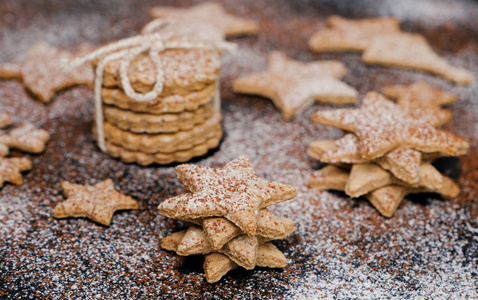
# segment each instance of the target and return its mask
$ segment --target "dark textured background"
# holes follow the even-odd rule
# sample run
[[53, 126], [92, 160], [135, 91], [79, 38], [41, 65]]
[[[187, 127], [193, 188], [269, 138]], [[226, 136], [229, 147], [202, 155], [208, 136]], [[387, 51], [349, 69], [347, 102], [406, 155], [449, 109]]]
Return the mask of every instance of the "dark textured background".
[[[17, 124], [28, 121], [49, 130], [52, 139], [43, 154], [30, 156], [14, 151], [12, 156], [28, 156], [33, 158], [33, 170], [24, 174], [24, 185], [18, 187], [8, 184], [0, 190], [0, 298], [12, 299], [25, 298], [129, 299], [166, 297], [183, 298], [299, 298], [431, 298], [477, 298], [478, 272], [478, 133], [478, 89], [476, 83], [470, 86], [456, 86], [441, 78], [418, 72], [388, 68], [364, 66], [358, 53], [314, 54], [307, 49], [307, 40], [315, 31], [324, 27], [325, 17], [333, 13], [351, 17], [393, 15], [401, 20], [403, 29], [423, 34], [439, 54], [445, 56], [452, 64], [468, 68], [478, 79], [478, 6], [476, 1], [240, 1], [224, 2], [227, 11], [260, 21], [259, 36], [234, 39], [239, 45], [238, 51], [223, 58], [221, 91], [223, 103], [225, 138], [219, 150], [193, 162], [218, 167], [242, 154], [250, 155], [259, 176], [295, 185], [299, 191], [296, 199], [274, 206], [271, 210], [296, 220], [297, 231], [285, 240], [274, 242], [288, 257], [288, 267], [283, 270], [257, 269], [252, 271], [234, 270], [216, 284], [207, 284], [204, 280], [201, 257], [182, 258], [158, 248], [160, 239], [184, 225], [159, 215], [155, 208], [163, 199], [186, 191], [174, 176], [173, 167], [126, 165], [101, 153], [92, 141], [93, 93], [81, 86], [61, 93], [47, 106], [38, 102], [18, 82], [0, 80], [0, 110], [11, 111]], [[280, 49], [291, 57], [305, 61], [334, 58], [342, 60], [351, 70], [344, 80], [358, 90], [361, 95], [389, 84], [408, 84], [420, 80], [460, 95], [459, 101], [451, 107], [454, 118], [445, 128], [469, 140], [472, 147], [467, 155], [458, 159], [446, 159], [438, 164], [442, 171], [454, 176], [462, 189], [462, 195], [448, 202], [435, 195], [414, 195], [405, 199], [393, 219], [382, 218], [364, 199], [352, 200], [341, 194], [308, 190], [304, 184], [310, 173], [321, 165], [306, 156], [307, 145], [314, 140], [341, 137], [341, 131], [311, 123], [312, 112], [329, 106], [316, 104], [292, 122], [285, 122], [269, 100], [231, 93], [232, 78], [265, 68], [267, 52]], [[96, 45], [133, 35], [149, 20], [148, 9], [157, 4], [188, 6], [198, 1], [64, 1], [1, 0], [0, 5], [0, 61], [21, 61], [29, 47], [38, 39], [43, 39], [54, 45], [72, 50], [81, 43], [88, 42]], [[64, 180], [85, 184], [92, 184], [112, 177], [118, 190], [138, 199], [140, 210], [115, 213], [111, 227], [106, 228], [85, 219], [56, 220], [52, 216], [52, 208], [63, 199], [59, 183]]]

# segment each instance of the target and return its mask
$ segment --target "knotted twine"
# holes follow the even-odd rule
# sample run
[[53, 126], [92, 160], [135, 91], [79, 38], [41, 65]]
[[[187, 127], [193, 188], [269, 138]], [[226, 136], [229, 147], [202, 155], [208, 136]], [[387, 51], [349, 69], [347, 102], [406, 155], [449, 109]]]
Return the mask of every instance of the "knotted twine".
[[[162, 32], [152, 32], [150, 33], [136, 36], [124, 39], [104, 46], [83, 57], [76, 58], [64, 65], [65, 72], [67, 72], [87, 62], [99, 59], [95, 73], [94, 91], [95, 101], [95, 118], [97, 133], [97, 139], [98, 147], [104, 152], [106, 152], [104, 129], [103, 125], [104, 121], [101, 92], [103, 81], [104, 68], [111, 61], [120, 59], [120, 80], [125, 94], [134, 101], [141, 102], [152, 101], [160, 95], [163, 89], [165, 80], [160, 56], [159, 54], [165, 50], [178, 49], [186, 50], [191, 49], [200, 49], [222, 51], [233, 51], [237, 45], [227, 42], [208, 43], [175, 37], [174, 33]], [[141, 54], [148, 51], [153, 64], [156, 74], [155, 84], [150, 92], [144, 94], [135, 92], [131, 85], [128, 75], [128, 69], [132, 60]], [[217, 116], [220, 112], [220, 103], [219, 78], [216, 81], [216, 93], [214, 99], [214, 107]], [[161, 27], [165, 23], [154, 24], [154, 29]]]

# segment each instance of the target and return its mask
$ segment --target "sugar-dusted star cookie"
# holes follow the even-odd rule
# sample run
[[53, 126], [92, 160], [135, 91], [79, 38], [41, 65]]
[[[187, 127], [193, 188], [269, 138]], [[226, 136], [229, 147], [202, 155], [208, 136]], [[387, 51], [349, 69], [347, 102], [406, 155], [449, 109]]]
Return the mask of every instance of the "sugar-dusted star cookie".
[[439, 191], [442, 187], [444, 180], [444, 176], [429, 163], [423, 163], [420, 165], [419, 176], [419, 181], [415, 184], [412, 185], [400, 180], [379, 166], [374, 164], [356, 164], [352, 166], [345, 189], [346, 194], [352, 197], [359, 197], [379, 188], [393, 184], [405, 187], [414, 188], [422, 188], [433, 191]]
[[351, 174], [351, 171], [332, 165], [327, 166], [314, 172], [309, 178], [307, 182], [307, 187], [323, 190], [328, 189], [356, 193], [356, 196], [364, 195], [381, 214], [387, 217], [391, 217], [394, 213], [405, 196], [409, 194], [428, 192], [437, 193], [446, 198], [452, 198], [457, 196], [460, 191], [459, 187], [449, 178], [440, 174], [434, 167], [429, 164], [424, 164], [420, 167], [422, 172], [419, 184], [415, 186], [410, 186], [392, 178], [388, 172], [373, 164], [357, 164], [353, 166], [355, 174]]
[[323, 168], [316, 171], [310, 175], [307, 181], [307, 187], [322, 190], [333, 190], [344, 191], [346, 185], [349, 178], [349, 170], [344, 169], [333, 165], [328, 165]]
[[318, 112], [314, 115], [313, 120], [324, 125], [334, 126], [347, 131], [354, 132], [357, 136], [359, 140], [359, 150], [362, 156], [367, 159], [372, 159], [380, 157], [393, 150], [400, 147], [405, 147], [428, 153], [433, 152], [439, 152], [448, 155], [461, 155], [467, 152], [469, 145], [466, 141], [448, 132], [442, 131], [435, 128], [422, 120], [415, 119], [397, 105], [392, 102], [387, 100], [381, 95], [375, 92], [368, 92], [365, 97], [361, 108], [357, 109], [338, 109]]
[[[173, 233], [171, 236], [163, 238], [161, 247], [166, 250], [176, 251], [177, 254], [183, 256], [198, 255], [202, 255], [214, 252], [219, 252], [225, 254], [237, 264], [245, 268], [250, 270], [254, 268], [256, 264], [256, 260], [259, 243], [258, 238], [254, 236], [252, 237], [244, 234], [236, 237], [229, 241], [220, 249], [214, 250], [209, 242], [205, 233], [200, 226], [192, 226], [183, 232]], [[173, 248], [177, 245], [176, 249]], [[179, 242], [177, 240], [181, 238]]]
[[53, 213], [56, 218], [77, 217], [86, 217], [105, 226], [109, 226], [113, 215], [116, 210], [121, 210], [138, 209], [138, 205], [137, 201], [114, 190], [114, 182], [110, 178], [104, 181], [92, 186], [74, 184], [64, 181], [60, 184], [67, 200], [57, 205], [54, 209]]
[[35, 128], [32, 124], [25, 124], [20, 126], [13, 129], [7, 134], [0, 132], [0, 145], [4, 145], [9, 148], [14, 148], [23, 151], [31, 153], [39, 153], [43, 152], [45, 148], [45, 144], [49, 141], [50, 137], [49, 133], [43, 129], [39, 129]]
[[357, 20], [351, 20], [343, 18], [339, 16], [332, 16], [327, 19], [327, 25], [329, 28], [319, 31], [312, 36], [309, 41], [309, 45], [312, 50], [316, 52], [333, 51], [346, 51], [350, 50], [355, 51], [364, 51], [369, 44], [372, 38], [373, 37], [380, 34], [400, 31], [399, 23], [396, 19], [388, 17], [373, 18]]
[[[218, 253], [213, 253], [206, 255], [203, 267], [205, 272], [207, 282], [211, 283], [219, 281], [228, 271], [235, 269], [238, 265], [226, 255]], [[287, 262], [284, 255], [276, 246], [271, 243], [266, 243], [258, 246], [256, 261], [256, 266], [272, 268], [282, 268], [286, 267]]]
[[436, 54], [423, 36], [416, 34], [402, 32], [400, 33], [387, 34], [376, 36], [371, 40], [370, 44], [365, 50], [362, 56], [362, 60], [368, 64], [377, 64], [389, 66], [394, 66], [419, 70], [426, 71], [445, 78], [455, 83], [462, 84], [469, 84], [474, 80], [471, 74], [468, 70], [451, 66], [447, 61]]
[[[258, 237], [252, 237], [244, 234], [236, 237], [225, 244], [223, 248], [214, 250], [209, 243], [205, 233], [200, 227], [192, 226], [186, 230], [174, 233], [162, 239], [161, 248], [166, 250], [173, 251], [182, 256], [199, 255], [207, 255], [211, 253], [220, 253], [226, 256], [238, 266], [251, 270], [256, 266], [273, 267], [286, 267], [286, 260], [282, 252], [270, 243], [259, 243]], [[269, 263], [264, 260], [265, 256], [269, 258]], [[274, 253], [275, 260], [269, 254]]]
[[441, 106], [452, 104], [458, 99], [457, 95], [449, 93], [440, 89], [433, 87], [422, 81], [407, 85], [397, 85], [387, 86], [382, 89], [384, 95], [392, 99], [396, 99], [396, 102], [401, 108], [409, 110], [413, 115], [417, 108], [425, 112], [414, 116], [418, 118], [428, 118], [427, 122], [434, 126], [441, 126], [450, 120], [452, 116], [450, 111], [441, 109]]
[[354, 134], [348, 134], [337, 140], [323, 140], [312, 142], [307, 152], [311, 157], [323, 162], [338, 164], [375, 163], [389, 171], [398, 178], [408, 183], [413, 184], [417, 183], [419, 179], [418, 175], [420, 163], [423, 157], [422, 153], [418, 151], [404, 147], [400, 147], [393, 150], [380, 157], [373, 160], [364, 158], [359, 151], [359, 139]]
[[183, 219], [188, 218], [193, 219], [211, 217], [224, 217], [239, 227], [244, 232], [252, 236], [256, 234], [259, 210], [273, 204], [294, 198], [296, 194], [295, 188], [288, 185], [266, 180], [258, 177], [252, 168], [250, 160], [247, 156], [242, 156], [230, 162], [221, 168], [217, 169], [189, 164], [179, 165], [175, 170], [179, 179], [188, 186], [191, 192], [168, 199], [159, 205], [158, 209], [160, 213], [171, 218]]
[[449, 178], [445, 176], [441, 190], [429, 190], [421, 188], [412, 189], [396, 185], [385, 186], [374, 191], [366, 195], [365, 196], [376, 209], [385, 217], [392, 217], [395, 212], [406, 195], [415, 193], [430, 192], [435, 192], [440, 194], [446, 198], [452, 198], [457, 196], [460, 192], [459, 187]]
[[233, 81], [233, 91], [239, 93], [260, 95], [271, 99], [276, 106], [281, 110], [284, 118], [288, 120], [299, 114], [315, 100], [320, 102], [336, 104], [346, 104], [355, 103], [357, 96], [357, 91], [343, 82], [339, 81], [347, 72], [346, 68], [340, 61], [319, 61], [311, 63], [306, 63], [295, 61], [278, 52], [274, 52], [269, 55], [268, 67], [267, 71], [239, 78]]
[[0, 129], [5, 127], [11, 124], [12, 123], [12, 119], [10, 114], [5, 112], [0, 112]]
[[[18, 79], [22, 80], [25, 87], [41, 101], [45, 103], [49, 102], [57, 92], [75, 85], [92, 85], [94, 78], [93, 69], [88, 65], [84, 65], [67, 74], [63, 72], [61, 63], [63, 59], [72, 59], [75, 55], [51, 46], [45, 42], [39, 41], [32, 46], [23, 62], [18, 65], [8, 63], [0, 65], [0, 78], [13, 79]], [[80, 55], [90, 50], [89, 46], [82, 46], [77, 54]]]
[[195, 6], [186, 8], [166, 7], [155, 7], [150, 10], [151, 17], [167, 20], [172, 23], [171, 27], [177, 26], [182, 28], [183, 33], [188, 31], [185, 27], [189, 27], [190, 34], [197, 32], [200, 36], [203, 31], [210, 32], [217, 35], [216, 30], [225, 37], [230, 37], [243, 35], [256, 34], [259, 28], [257, 22], [234, 16], [226, 12], [221, 4], [212, 2], [201, 4]]
[[422, 108], [439, 107], [452, 104], [458, 100], [458, 95], [449, 93], [441, 89], [432, 87], [423, 81], [420, 81], [409, 85], [393, 85], [384, 87], [382, 91], [384, 95], [392, 99], [397, 99], [396, 103], [403, 108]]
[[[11, 124], [12, 122], [12, 120], [11, 115], [5, 112], [0, 112], [0, 129], [1, 129]], [[8, 155], [9, 151], [9, 147], [3, 143], [1, 141], [3, 135], [4, 137], [4, 135], [0, 130], [0, 157], [2, 157]]]
[[[274, 214], [267, 209], [262, 209], [259, 213], [256, 233], [261, 241], [267, 241], [284, 238], [295, 230], [294, 222], [287, 218], [280, 217]], [[243, 233], [241, 229], [226, 219], [221, 217], [210, 217], [202, 220], [202, 227], [211, 246], [215, 249], [219, 249], [232, 239]]]
[[8, 158], [0, 157], [0, 189], [4, 184], [6, 182], [10, 182], [16, 185], [21, 185], [23, 181], [22, 182], [22, 177], [21, 172], [26, 171], [31, 169], [33, 163], [29, 159], [25, 158]]

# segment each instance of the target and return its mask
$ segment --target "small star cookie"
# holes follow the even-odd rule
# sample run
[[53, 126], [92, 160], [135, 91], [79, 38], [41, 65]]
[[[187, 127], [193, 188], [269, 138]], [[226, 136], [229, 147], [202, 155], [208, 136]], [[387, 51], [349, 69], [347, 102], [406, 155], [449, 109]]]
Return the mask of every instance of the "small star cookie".
[[[259, 213], [257, 228], [257, 235], [261, 241], [267, 241], [284, 238], [295, 230], [294, 223], [293, 221], [287, 218], [282, 218], [274, 214], [267, 209], [262, 209]], [[206, 235], [209, 242], [214, 250], [220, 249], [228, 242], [235, 237], [244, 233], [236, 225], [224, 218], [218, 217], [210, 217], [202, 220], [202, 227]]]
[[5, 127], [11, 124], [12, 123], [12, 119], [10, 114], [5, 112], [0, 112], [0, 129]]
[[395, 185], [386, 186], [378, 189], [366, 195], [365, 196], [376, 209], [385, 217], [392, 217], [401, 202], [406, 195], [416, 193], [431, 192], [435, 192], [440, 194], [446, 198], [452, 198], [457, 196], [460, 192], [459, 187], [448, 177], [444, 176], [444, 181], [441, 190], [428, 190], [423, 188], [413, 189]]
[[[11, 114], [9, 114], [5, 112], [0, 112], [0, 129], [5, 127], [11, 124], [12, 123], [12, 119], [10, 115]], [[8, 146], [4, 144], [0, 141], [0, 156], [1, 157], [8, 155], [9, 151], [9, 150]], [[3, 135], [1, 131], [0, 132], [0, 139], [1, 141], [2, 135]]]
[[398, 178], [408, 183], [413, 184], [417, 183], [419, 179], [419, 168], [423, 155], [418, 151], [403, 147], [397, 148], [374, 160], [364, 158], [359, 151], [359, 141], [356, 135], [351, 134], [347, 134], [338, 140], [321, 140], [313, 142], [308, 149], [308, 154], [312, 157], [322, 162], [340, 164], [370, 163], [373, 162], [388, 170]]
[[26, 171], [31, 169], [33, 163], [29, 159], [25, 158], [6, 158], [0, 157], [0, 187], [2, 187], [6, 181], [10, 182], [16, 185], [21, 185], [23, 181], [22, 182], [22, 177], [21, 172]]
[[335, 51], [363, 51], [368, 47], [372, 38], [377, 35], [387, 33], [400, 31], [400, 27], [399, 22], [395, 18], [385, 17], [356, 20], [350, 20], [337, 16], [332, 16], [327, 19], [327, 25], [329, 28], [319, 31], [312, 36], [309, 41], [309, 46], [314, 52]]
[[[85, 65], [78, 68], [67, 74], [63, 72], [61, 65], [62, 59], [72, 59], [75, 55], [51, 46], [45, 42], [41, 41], [34, 44], [28, 52], [25, 60], [18, 65], [8, 63], [0, 65], [0, 77], [8, 79], [20, 79], [28, 90], [32, 92], [39, 100], [45, 103], [49, 102], [57, 92], [75, 85], [92, 85], [94, 78], [94, 74], [91, 66]], [[86, 46], [82, 46], [78, 54], [86, 53], [90, 49]]]
[[86, 217], [105, 226], [109, 226], [113, 215], [116, 210], [121, 210], [138, 209], [138, 205], [137, 201], [114, 190], [114, 182], [110, 178], [104, 181], [92, 186], [74, 184], [64, 181], [60, 184], [67, 200], [57, 205], [54, 209], [53, 213], [56, 218], [77, 217]]
[[239, 93], [260, 95], [271, 99], [276, 106], [281, 110], [285, 119], [288, 120], [299, 114], [315, 100], [320, 102], [336, 104], [348, 104], [355, 103], [357, 96], [357, 91], [346, 84], [338, 80], [344, 76], [347, 72], [346, 68], [340, 61], [319, 61], [311, 63], [306, 63], [295, 61], [278, 52], [274, 52], [269, 55], [268, 67], [267, 71], [239, 78], [233, 81], [233, 91]]
[[339, 109], [319, 112], [315, 113], [313, 120], [321, 124], [332, 126], [355, 133], [359, 140], [359, 149], [363, 157], [367, 159], [374, 159], [380, 157], [393, 150], [400, 147], [405, 147], [428, 153], [437, 152], [453, 156], [465, 154], [469, 148], [469, 144], [464, 140], [448, 132], [439, 130], [433, 127], [424, 121], [411, 117], [408, 113], [392, 102], [387, 100], [381, 95], [375, 92], [368, 92], [365, 97], [361, 108], [357, 109]]
[[50, 137], [49, 133], [42, 129], [36, 129], [33, 125], [29, 124], [24, 124], [14, 129], [7, 134], [0, 133], [0, 145], [6, 146], [8, 154], [8, 148], [14, 148], [23, 151], [31, 153], [39, 153], [43, 152], [45, 148], [45, 144], [49, 141]]
[[224, 217], [236, 225], [245, 233], [252, 236], [256, 234], [259, 214], [259, 210], [273, 204], [294, 198], [296, 194], [295, 188], [288, 185], [266, 180], [258, 177], [252, 168], [249, 157], [242, 156], [230, 162], [221, 168], [217, 169], [189, 164], [179, 165], [175, 170], [179, 179], [188, 186], [191, 192], [168, 199], [159, 205], [158, 209], [160, 213], [171, 218], [182, 219], [188, 218], [193, 219], [211, 217]]
[[397, 99], [396, 102], [401, 108], [409, 110], [413, 115], [417, 108], [426, 113], [421, 114], [414, 116], [417, 118], [428, 118], [427, 122], [434, 126], [441, 126], [450, 120], [452, 116], [450, 111], [441, 109], [441, 106], [452, 104], [458, 99], [458, 95], [451, 94], [437, 88], [434, 88], [422, 81], [409, 85], [397, 85], [387, 86], [382, 89], [384, 95], [392, 99]]
[[208, 32], [209, 35], [214, 36], [222, 35], [222, 37], [229, 37], [245, 35], [256, 34], [259, 28], [256, 22], [231, 15], [226, 12], [221, 4], [212, 2], [202, 4], [187, 8], [165, 7], [155, 7], [150, 10], [150, 13], [153, 18], [160, 18], [170, 21], [174, 32], [174, 27], [177, 26], [181, 28], [180, 31], [195, 35], [204, 36], [204, 32]]
[[[211, 283], [219, 281], [228, 271], [235, 269], [238, 265], [231, 259], [227, 256], [219, 253], [212, 253], [207, 255], [206, 255], [203, 267], [205, 272], [207, 282]], [[287, 262], [284, 255], [276, 246], [271, 243], [266, 243], [258, 246], [256, 260], [256, 266], [272, 268], [282, 268], [286, 267]]]
[[362, 60], [368, 64], [376, 64], [421, 70], [429, 72], [447, 79], [455, 83], [462, 84], [469, 84], [474, 80], [471, 74], [468, 70], [451, 66], [448, 62], [436, 54], [423, 36], [416, 34], [402, 32], [400, 33], [387, 34], [376, 36], [371, 40], [370, 44], [365, 50], [362, 56]]

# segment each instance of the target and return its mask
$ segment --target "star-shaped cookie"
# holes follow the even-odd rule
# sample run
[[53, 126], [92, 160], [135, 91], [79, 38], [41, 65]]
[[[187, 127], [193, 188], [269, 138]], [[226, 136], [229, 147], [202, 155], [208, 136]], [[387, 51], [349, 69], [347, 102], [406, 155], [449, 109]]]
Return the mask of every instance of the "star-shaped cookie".
[[48, 132], [42, 129], [36, 129], [33, 125], [29, 124], [25, 124], [11, 130], [8, 134], [2, 133], [0, 130], [0, 156], [2, 156], [2, 148], [6, 149], [6, 154], [8, 154], [8, 148], [14, 148], [23, 151], [31, 153], [40, 153], [44, 151], [46, 142], [51, 138]]
[[393, 184], [411, 188], [424, 188], [429, 190], [438, 191], [441, 189], [445, 177], [429, 163], [423, 163], [420, 165], [419, 176], [419, 180], [416, 184], [411, 185], [398, 179], [390, 173], [375, 164], [356, 164], [352, 166], [345, 189], [346, 194], [352, 197], [358, 197], [365, 194], [382, 187]]
[[422, 81], [409, 85], [397, 85], [387, 86], [382, 89], [384, 95], [392, 99], [397, 99], [396, 102], [402, 108], [410, 111], [413, 115], [417, 108], [424, 112], [414, 116], [417, 118], [429, 118], [427, 122], [434, 126], [441, 126], [451, 119], [451, 111], [441, 109], [441, 106], [452, 104], [458, 99], [458, 95], [451, 94], [437, 88], [434, 88]]
[[[11, 124], [12, 122], [12, 120], [11, 115], [5, 112], [0, 112], [0, 129], [5, 127]], [[8, 146], [0, 142], [0, 157], [2, 157], [8, 155], [9, 151], [9, 150]], [[3, 135], [1, 131], [0, 132], [0, 140], [2, 135]]]
[[12, 119], [10, 114], [5, 112], [0, 112], [0, 129], [5, 127], [11, 124], [12, 123]]
[[238, 93], [253, 94], [263, 96], [271, 99], [276, 106], [282, 111], [284, 118], [288, 120], [299, 114], [315, 100], [326, 103], [339, 104], [348, 104], [355, 103], [357, 96], [357, 91], [343, 82], [339, 81], [347, 72], [346, 68], [340, 61], [319, 61], [311, 63], [306, 63], [295, 61], [278, 52], [272, 52], [268, 58], [268, 67], [267, 71], [239, 78], [233, 81], [233, 91]]
[[309, 43], [310, 48], [315, 52], [332, 51], [363, 51], [370, 43], [372, 37], [381, 34], [400, 31], [399, 23], [396, 19], [388, 17], [373, 18], [357, 20], [350, 20], [337, 16], [332, 16], [327, 19], [327, 25], [329, 28], [322, 30], [316, 33], [310, 38]]
[[[271, 245], [273, 244], [260, 242], [258, 238], [245, 235], [240, 235], [227, 242], [222, 249], [213, 249], [208, 240], [204, 231], [200, 227], [192, 226], [185, 230], [174, 233], [162, 239], [161, 248], [171, 251], [175, 251], [179, 255], [183, 256], [198, 255], [202, 255], [217, 252], [221, 253], [227, 256], [238, 265], [246, 269], [251, 270], [257, 265], [257, 261], [260, 251], [259, 249], [264, 245]], [[286, 260], [282, 253], [281, 253], [284, 263], [281, 267], [285, 267]]]
[[385, 186], [374, 191], [364, 196], [370, 201], [370, 202], [383, 216], [392, 217], [394, 213], [406, 195], [416, 193], [431, 192], [438, 193], [447, 198], [452, 198], [457, 196], [460, 192], [459, 187], [448, 177], [444, 176], [444, 180], [441, 189], [437, 190], [430, 190], [423, 188], [409, 188], [396, 185]]
[[295, 188], [288, 185], [266, 180], [258, 177], [252, 168], [250, 160], [247, 156], [242, 156], [237, 159], [228, 163], [220, 169], [214, 169], [209, 167], [185, 164], [178, 166], [175, 170], [179, 179], [188, 186], [191, 192], [168, 199], [159, 205], [158, 209], [160, 213], [171, 218], [183, 219], [188, 218], [224, 217], [236, 225], [244, 232], [251, 236], [256, 234], [259, 210], [273, 204], [294, 198], [296, 194]]
[[377, 64], [389, 66], [394, 66], [419, 70], [426, 71], [445, 78], [453, 82], [460, 84], [469, 84], [474, 80], [471, 74], [468, 70], [451, 66], [447, 61], [436, 54], [423, 36], [416, 34], [401, 32], [399, 33], [385, 34], [373, 37], [369, 45], [365, 50], [362, 56], [362, 60], [368, 64]]
[[315, 113], [313, 120], [324, 125], [334, 126], [341, 129], [355, 133], [359, 139], [359, 150], [363, 157], [367, 159], [372, 159], [380, 157], [393, 150], [400, 147], [405, 147], [428, 153], [437, 152], [453, 156], [465, 154], [469, 148], [469, 144], [464, 140], [448, 132], [442, 131], [435, 128], [422, 120], [415, 119], [397, 105], [375, 92], [368, 92], [365, 97], [361, 108], [357, 109], [339, 109], [319, 112]]
[[78, 217], [87, 217], [94, 221], [106, 226], [110, 225], [112, 216], [116, 210], [121, 210], [138, 209], [138, 205], [137, 201], [114, 190], [114, 182], [110, 178], [104, 181], [92, 186], [74, 184], [64, 181], [60, 184], [67, 200], [57, 205], [53, 210], [55, 218]]
[[[282, 218], [274, 214], [267, 209], [262, 209], [259, 213], [256, 232], [258, 237], [261, 241], [268, 241], [277, 239], [281, 239], [293, 232], [295, 229], [293, 221], [287, 218]], [[221, 248], [229, 241], [235, 237], [244, 233], [236, 225], [224, 218], [220, 217], [210, 217], [202, 220], [202, 227], [212, 248], [216, 250]]]
[[312, 157], [322, 162], [338, 164], [375, 163], [394, 174], [398, 178], [408, 183], [413, 184], [418, 182], [419, 178], [418, 171], [423, 155], [418, 151], [403, 147], [397, 148], [374, 160], [364, 158], [359, 151], [359, 139], [354, 135], [349, 133], [337, 140], [322, 140], [313, 142], [308, 149], [308, 154]]
[[327, 166], [314, 172], [309, 178], [307, 182], [308, 187], [321, 190], [328, 189], [343, 191], [350, 190], [350, 186], [354, 185], [353, 190], [357, 191], [357, 196], [362, 194], [368, 192], [365, 196], [378, 211], [383, 215], [390, 218], [394, 213], [403, 199], [407, 194], [429, 192], [438, 193], [446, 198], [452, 198], [457, 196], [460, 191], [459, 187], [449, 178], [440, 174], [434, 167], [429, 164], [424, 164], [421, 169], [422, 172], [419, 184], [416, 187], [405, 185], [392, 179], [389, 173], [384, 170], [380, 170], [380, 167], [372, 164], [358, 164], [353, 166], [357, 174], [353, 175], [348, 170], [332, 165]]
[[6, 158], [0, 157], [0, 189], [6, 181], [10, 182], [16, 185], [21, 185], [23, 181], [22, 182], [22, 177], [21, 172], [26, 171], [31, 169], [33, 163], [29, 159], [25, 158]]
[[238, 237], [231, 241], [218, 253], [213, 251], [201, 229], [193, 226], [186, 230], [174, 233], [162, 239], [161, 248], [166, 250], [173, 251], [180, 255], [189, 255], [206, 254], [204, 267], [206, 278], [209, 283], [216, 282], [229, 271], [239, 266], [242, 266], [251, 269], [255, 266], [275, 268], [284, 268], [287, 263], [285, 256], [278, 248], [271, 243], [266, 243], [258, 245], [255, 238], [244, 235]]
[[187, 8], [165, 7], [155, 7], [150, 10], [151, 17], [160, 18], [171, 22], [170, 27], [173, 27], [173, 32], [175, 26], [182, 28], [183, 33], [189, 31], [190, 34], [197, 33], [200, 37], [204, 31], [214, 33], [216, 29], [224, 37], [230, 37], [243, 35], [256, 34], [259, 28], [256, 22], [231, 15], [226, 12], [221, 4], [212, 2], [201, 4]]
[[[49, 102], [57, 92], [75, 85], [92, 85], [94, 79], [94, 75], [92, 67], [88, 65], [84, 65], [67, 74], [63, 72], [61, 63], [63, 59], [70, 59], [77, 56], [70, 53], [51, 46], [45, 42], [39, 41], [32, 46], [23, 62], [17, 65], [10, 63], [0, 65], [0, 77], [8, 79], [18, 79], [22, 80], [25, 87], [41, 101], [45, 103]], [[86, 53], [91, 49], [87, 46], [82, 46], [76, 55]]]

